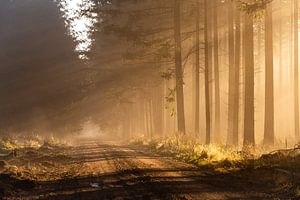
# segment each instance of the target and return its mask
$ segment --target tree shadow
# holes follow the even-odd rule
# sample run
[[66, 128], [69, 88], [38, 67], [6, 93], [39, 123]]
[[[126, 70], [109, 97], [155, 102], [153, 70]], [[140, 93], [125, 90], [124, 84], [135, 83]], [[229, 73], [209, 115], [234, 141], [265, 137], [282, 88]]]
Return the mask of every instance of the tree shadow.
[[[217, 199], [218, 195], [222, 199], [230, 199], [234, 200], [241, 199], [274, 199], [270, 189], [259, 184], [254, 184], [233, 175], [205, 175], [201, 174], [194, 168], [179, 168], [157, 169], [137, 169], [125, 170], [114, 173], [108, 173], [97, 176], [80, 177], [53, 181], [39, 182], [34, 189], [28, 194], [30, 197], [35, 196], [41, 199], [82, 199], [86, 200], [93, 199], [178, 199], [188, 199], [186, 195], [191, 196], [195, 195], [199, 199]], [[180, 175], [175, 176], [163, 174], [180, 172]], [[26, 199], [26, 196], [21, 197]]]

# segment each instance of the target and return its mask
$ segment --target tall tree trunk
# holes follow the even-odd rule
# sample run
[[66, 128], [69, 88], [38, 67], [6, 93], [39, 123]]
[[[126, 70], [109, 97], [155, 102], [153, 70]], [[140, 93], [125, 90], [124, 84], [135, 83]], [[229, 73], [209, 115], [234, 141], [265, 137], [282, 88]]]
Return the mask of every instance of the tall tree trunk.
[[228, 5], [228, 46], [229, 66], [229, 75], [228, 96], [228, 123], [227, 144], [232, 146], [233, 142], [233, 130], [234, 122], [233, 118], [234, 104], [234, 97], [235, 77], [235, 73], [234, 46], [234, 29], [233, 6], [233, 2], [229, 0]]
[[199, 0], [197, 0], [196, 11], [196, 68], [195, 73], [196, 77], [195, 78], [196, 80], [195, 85], [196, 83], [195, 92], [195, 136], [197, 137], [199, 134], [200, 123], [199, 119], [200, 111], [200, 37], [200, 4]]
[[145, 115], [145, 130], [146, 128], [145, 134], [149, 139], [151, 134], [150, 132], [151, 132], [150, 128], [151, 130], [150, 124], [150, 120], [149, 115], [150, 117], [149, 113], [148, 100], [145, 99], [144, 101]]
[[283, 41], [282, 32], [283, 18], [282, 20], [283, 14], [282, 15], [283, 8], [281, 6], [282, 6], [282, 2], [280, 1], [280, 17], [279, 21], [280, 19], [279, 26], [279, 95], [281, 95], [283, 86], [283, 62], [282, 53]]
[[299, 85], [298, 72], [299, 74], [298, 67], [298, 0], [294, 0], [294, 103], [295, 121], [295, 136], [298, 141], [299, 139]]
[[154, 119], [153, 112], [153, 101], [151, 98], [149, 101], [149, 115], [150, 131], [150, 136], [151, 140], [153, 138], [154, 130], [154, 121], [153, 117]]
[[264, 135], [264, 144], [267, 145], [274, 145], [274, 74], [273, 53], [273, 32], [272, 9], [272, 5], [273, 4], [269, 3], [266, 8], [265, 25], [265, 114]]
[[163, 98], [162, 100], [163, 90], [162, 85], [160, 85], [152, 91], [153, 107], [153, 112], [154, 130], [154, 134], [158, 134], [162, 135], [163, 119], [163, 108], [162, 110]]
[[256, 145], [255, 144], [254, 115], [254, 40], [253, 35], [254, 37], [253, 30], [253, 17], [246, 13], [245, 14], [245, 36], [244, 40], [245, 50], [245, 91], [244, 114], [244, 141], [243, 143], [245, 147], [249, 145], [252, 146]]
[[210, 144], [211, 135], [211, 131], [210, 123], [211, 125], [210, 118], [210, 99], [209, 80], [209, 63], [208, 56], [209, 52], [208, 31], [208, 22], [207, 11], [208, 7], [207, 5], [209, 0], [204, 0], [204, 7], [205, 11], [204, 16], [205, 16], [204, 23], [204, 28], [205, 46], [205, 101], [206, 119], [206, 139], [205, 144]]
[[182, 60], [181, 47], [181, 23], [180, 21], [181, 17], [180, 11], [181, 13], [180, 5], [180, 1], [182, 0], [174, 0], [174, 28], [175, 48], [175, 57], [176, 77], [176, 89], [177, 109], [177, 114], [178, 132], [185, 134], [186, 130], [185, 129], [185, 123], [184, 104], [183, 81], [183, 79]]
[[235, 29], [235, 38], [236, 36], [235, 45], [235, 75], [234, 92], [234, 96], [233, 115], [233, 126], [232, 135], [233, 133], [232, 144], [234, 145], [238, 145], [239, 129], [239, 116], [240, 96], [239, 92], [240, 86], [240, 65], [241, 57], [240, 59], [241, 53], [241, 30], [240, 13], [237, 9], [235, 19], [236, 28]]
[[219, 45], [218, 26], [218, 3], [217, 5], [218, 0], [213, 0], [213, 21], [214, 29], [213, 27], [214, 43], [214, 69], [215, 89], [215, 134], [216, 142], [221, 142], [217, 140], [221, 139], [220, 138], [220, 92], [219, 73]]

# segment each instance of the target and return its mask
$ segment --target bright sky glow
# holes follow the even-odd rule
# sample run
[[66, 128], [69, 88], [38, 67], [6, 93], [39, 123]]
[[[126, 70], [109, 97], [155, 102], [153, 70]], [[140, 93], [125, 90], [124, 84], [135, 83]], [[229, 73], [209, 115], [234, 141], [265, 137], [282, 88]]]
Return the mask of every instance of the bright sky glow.
[[75, 51], [79, 53], [79, 58], [84, 59], [88, 59], [85, 54], [86, 53], [91, 50], [92, 44], [93, 42], [92, 35], [94, 28], [95, 23], [97, 23], [97, 13], [86, 13], [89, 15], [82, 15], [82, 12], [91, 10], [95, 5], [92, 1], [88, 0], [61, 0], [60, 3], [60, 8], [63, 13], [63, 18], [64, 16], [66, 26], [68, 27], [69, 33], [76, 42], [76, 46]]

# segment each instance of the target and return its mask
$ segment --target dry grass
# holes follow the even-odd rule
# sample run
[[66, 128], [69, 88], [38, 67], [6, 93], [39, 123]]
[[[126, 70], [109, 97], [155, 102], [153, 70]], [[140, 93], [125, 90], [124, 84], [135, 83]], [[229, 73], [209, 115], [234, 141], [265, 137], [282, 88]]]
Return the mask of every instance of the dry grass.
[[62, 142], [52, 137], [46, 139], [36, 136], [31, 137], [21, 138], [16, 137], [10, 138], [5, 138], [0, 141], [0, 151], [1, 153], [0, 160], [3, 165], [1, 165], [0, 173], [8, 175], [19, 179], [40, 180], [54, 180], [77, 175], [83, 173], [78, 169], [82, 169], [82, 166], [79, 164], [75, 164], [63, 165], [61, 164], [71, 159], [64, 154], [65, 149], [72, 148], [64, 142]]
[[130, 141], [136, 145], [142, 145], [152, 151], [163, 154], [169, 154], [187, 162], [196, 165], [205, 171], [217, 175], [225, 175], [230, 180], [234, 177], [238, 178], [240, 184], [246, 186], [251, 183], [253, 185], [259, 185], [259, 187], [270, 190], [276, 194], [293, 197], [289, 199], [296, 199], [300, 197], [300, 191], [299, 187], [300, 183], [300, 147], [297, 146], [291, 149], [277, 150], [270, 152], [258, 147], [255, 148], [229, 147], [217, 145], [203, 145], [196, 142], [192, 139], [183, 138], [182, 136], [177, 136], [170, 138], [158, 138], [151, 140], [147, 140], [143, 137]]
[[131, 141], [132, 144], [141, 145], [145, 146], [154, 151], [161, 153], [171, 154], [185, 161], [196, 165], [200, 167], [204, 166], [211, 167], [217, 171], [223, 172], [247, 168], [272, 167], [291, 168], [294, 166], [299, 166], [300, 162], [300, 148], [296, 148], [283, 150], [278, 150], [271, 152], [269, 152], [257, 146], [256, 148], [230, 147], [215, 144], [209, 145], [204, 145], [192, 139], [177, 134], [176, 136], [167, 138], [158, 138], [150, 140], [143, 137], [138, 138]]

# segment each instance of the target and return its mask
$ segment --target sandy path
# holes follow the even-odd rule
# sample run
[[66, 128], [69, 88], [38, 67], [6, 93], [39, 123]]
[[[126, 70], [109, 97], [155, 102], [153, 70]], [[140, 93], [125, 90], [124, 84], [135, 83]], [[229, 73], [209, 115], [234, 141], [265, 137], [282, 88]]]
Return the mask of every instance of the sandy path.
[[115, 145], [109, 142], [102, 143], [95, 141], [83, 141], [77, 147], [65, 152], [69, 157], [74, 158], [69, 162], [82, 163], [82, 171], [88, 175], [53, 181], [48, 181], [38, 182], [36, 186], [33, 190], [20, 193], [15, 196], [7, 199], [55, 199], [59, 200], [66, 199], [80, 199], [84, 200], [95, 199], [114, 199], [118, 200], [125, 199], [204, 199], [202, 200], [213, 199], [217, 200], [226, 199], [271, 199], [266, 194], [257, 192], [245, 191], [242, 189], [232, 189], [225, 182], [224, 185], [218, 183], [220, 179], [217, 177], [212, 177], [208, 178], [192, 165], [180, 162], [168, 157], [164, 157], [135, 148], [121, 145]]

